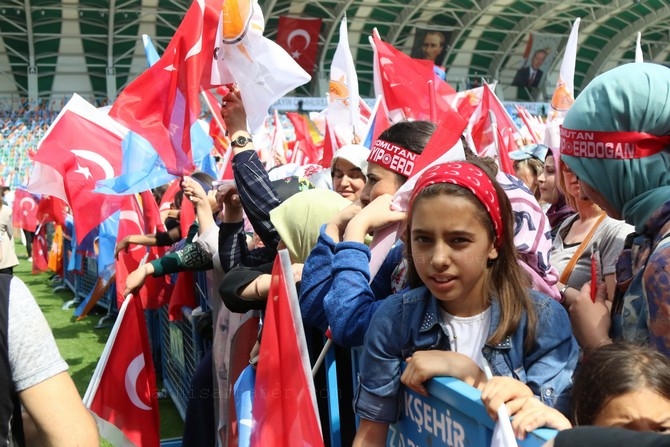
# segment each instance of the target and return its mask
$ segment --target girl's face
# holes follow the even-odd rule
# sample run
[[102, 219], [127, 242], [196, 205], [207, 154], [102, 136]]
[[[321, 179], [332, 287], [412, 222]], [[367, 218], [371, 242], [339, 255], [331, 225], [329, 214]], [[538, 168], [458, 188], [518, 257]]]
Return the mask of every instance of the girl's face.
[[514, 164], [515, 176], [524, 182], [524, 184], [528, 187], [530, 191], [534, 193], [537, 187], [537, 177], [527, 162], [521, 161]]
[[606, 426], [619, 427], [639, 431], [653, 431], [665, 433], [670, 433], [670, 401], [652, 390], [644, 388], [615, 397], [605, 403], [594, 422], [595, 426]]
[[555, 204], [558, 198], [556, 183], [556, 167], [553, 155], [548, 155], [545, 160], [543, 172], [537, 178], [540, 195], [540, 200], [546, 203]]
[[333, 190], [345, 198], [353, 202], [357, 200], [366, 182], [365, 176], [360, 169], [352, 163], [339, 157], [336, 161], [332, 171]]
[[367, 181], [360, 195], [360, 200], [363, 206], [365, 206], [378, 197], [384, 194], [395, 194], [400, 187], [401, 184], [396, 173], [375, 163], [369, 162], [368, 166]]
[[487, 261], [498, 257], [498, 253], [494, 246], [486, 227], [482, 223], [477, 216], [481, 216], [479, 208], [466, 198], [442, 194], [437, 196], [417, 199], [412, 207], [410, 242], [413, 263], [420, 279], [440, 302], [441, 307], [450, 314], [458, 316], [472, 316], [481, 313], [485, 308], [486, 297], [483, 289], [488, 272]]

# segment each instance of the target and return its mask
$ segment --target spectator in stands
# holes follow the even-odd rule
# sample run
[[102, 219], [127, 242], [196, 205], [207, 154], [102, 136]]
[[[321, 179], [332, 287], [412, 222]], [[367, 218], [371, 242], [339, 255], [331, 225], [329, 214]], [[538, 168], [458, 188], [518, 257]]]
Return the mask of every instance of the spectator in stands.
[[0, 274], [4, 274], [13, 275], [13, 267], [19, 264], [19, 262], [15, 251], [14, 230], [12, 224], [12, 208], [0, 201]]
[[[557, 302], [542, 294], [528, 291], [529, 284], [516, 259], [513, 213], [509, 200], [491, 172], [479, 162], [451, 162], [429, 168], [418, 180], [412, 193], [407, 219], [407, 255], [411, 290], [384, 299], [372, 319], [360, 361], [359, 384], [355, 401], [356, 412], [361, 419], [354, 446], [386, 445], [388, 426], [396, 421], [399, 411], [399, 387], [401, 382], [418, 394], [428, 395], [423, 382], [435, 376], [452, 376], [481, 389], [487, 381], [482, 367], [487, 361], [495, 375], [523, 378], [538, 399], [567, 413], [572, 378], [578, 355], [578, 346], [571, 333], [567, 313]], [[407, 361], [407, 368], [400, 374], [402, 361]]]
[[67, 372], [68, 366], [61, 357], [50, 329], [31, 293], [24, 283], [18, 278], [0, 275], [0, 337], [4, 352], [1, 358], [3, 402], [0, 414], [0, 445], [99, 446], [98, 431], [90, 412], [86, 409], [72, 380]]
[[[602, 299], [591, 302], [585, 289], [570, 310], [576, 334], [587, 347], [611, 342], [610, 338], [640, 344], [650, 344], [666, 355], [670, 355], [669, 307], [670, 259], [670, 104], [670, 68], [650, 63], [635, 63], [617, 67], [595, 78], [582, 92], [566, 115], [561, 136], [562, 160], [579, 178], [583, 191], [610, 216], [635, 226], [635, 235], [631, 236], [617, 264], [617, 293], [610, 313]], [[606, 150], [592, 150], [584, 138], [592, 138], [595, 149], [605, 146]]]
[[539, 87], [541, 81], [544, 74], [540, 67], [543, 65], [548, 55], [548, 50], [544, 49], [538, 49], [533, 54], [530, 65], [524, 66], [517, 71], [511, 85], [518, 87], [535, 88]]
[[512, 415], [512, 425], [518, 439], [524, 439], [526, 434], [540, 427], [548, 427], [560, 430], [568, 429], [575, 425], [592, 425], [608, 427], [620, 427], [634, 430], [667, 433], [670, 427], [670, 359], [652, 348], [633, 344], [618, 343], [598, 348], [588, 354], [575, 375], [572, 396], [570, 420], [559, 412], [534, 398], [531, 389], [517, 379], [498, 377], [493, 379], [483, 388], [482, 399], [490, 415], [496, 420], [497, 408], [502, 404], [506, 404]]
[[538, 181], [540, 196], [540, 201], [546, 208], [546, 214], [549, 220], [551, 227], [551, 239], [554, 240], [560, 226], [564, 220], [576, 213], [567, 203], [565, 195], [561, 192], [557, 186], [556, 179], [557, 160], [553, 151], [547, 151], [542, 172], [538, 177]]
[[[607, 287], [607, 297], [610, 301], [614, 295], [615, 283], [615, 262], [623, 248], [625, 238], [634, 229], [622, 221], [608, 217], [603, 210], [580, 190], [580, 180], [562, 160], [563, 155], [559, 161], [559, 187], [564, 193], [570, 207], [577, 211], [575, 215], [565, 219], [559, 228], [553, 244], [550, 260], [560, 273], [558, 287], [561, 293], [564, 306], [568, 308], [574, 303], [582, 286], [592, 279], [591, 260], [594, 255], [600, 259], [596, 272], [599, 281], [604, 281]], [[586, 348], [594, 347], [581, 345]]]
[[534, 196], [538, 201], [540, 197], [538, 185], [538, 176], [542, 173], [546, 156], [549, 149], [547, 146], [540, 144], [531, 144], [514, 151], [509, 152], [510, 159], [514, 161], [513, 165], [516, 177], [522, 180]]
[[353, 202], [357, 201], [366, 182], [367, 168], [368, 163], [367, 161], [370, 151], [365, 146], [353, 145], [344, 146], [336, 151], [331, 162], [331, 173], [333, 190], [345, 198]]

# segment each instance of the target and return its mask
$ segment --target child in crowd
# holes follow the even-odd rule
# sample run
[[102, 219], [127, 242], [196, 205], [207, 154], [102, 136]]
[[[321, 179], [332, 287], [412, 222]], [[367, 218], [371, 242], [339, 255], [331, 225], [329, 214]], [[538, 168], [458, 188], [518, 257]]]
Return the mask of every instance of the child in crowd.
[[[572, 335], [567, 314], [560, 304], [546, 296], [528, 289], [529, 282], [516, 261], [517, 253], [514, 245], [512, 208], [505, 193], [486, 169], [476, 162], [452, 162], [429, 168], [419, 179], [412, 194], [407, 221], [407, 256], [411, 291], [387, 297], [377, 309], [365, 338], [365, 345], [360, 364], [359, 384], [355, 404], [356, 412], [361, 419], [354, 446], [385, 445], [389, 425], [397, 420], [400, 382], [426, 396], [425, 381], [436, 376], [452, 376], [481, 389], [486, 381], [483, 366], [488, 361], [494, 374], [515, 378], [527, 384], [535, 396], [548, 405], [567, 412], [572, 378], [578, 356], [578, 346]], [[402, 360], [408, 361], [406, 369], [401, 373]]]
[[492, 417], [497, 419], [497, 408], [504, 402], [513, 413], [512, 424], [517, 438], [524, 439], [527, 433], [544, 426], [560, 430], [568, 429], [575, 425], [592, 425], [606, 427], [619, 427], [633, 430], [666, 433], [670, 430], [670, 359], [652, 348], [624, 343], [605, 345], [590, 353], [578, 369], [574, 379], [571, 407], [571, 421], [556, 410], [531, 397], [533, 392], [524, 384], [511, 378], [497, 377], [489, 381], [482, 392], [482, 399]]
[[[349, 347], [361, 345], [371, 317], [375, 310], [378, 301], [402, 289], [399, 285], [394, 286], [392, 278], [398, 279], [401, 274], [398, 270], [403, 256], [403, 243], [399, 240], [386, 257], [382, 266], [371, 283], [369, 263], [371, 255], [370, 249], [365, 243], [366, 236], [372, 231], [404, 219], [404, 213], [391, 210], [390, 206], [393, 195], [407, 180], [410, 173], [407, 169], [412, 166], [427, 143], [436, 127], [433, 123], [426, 121], [398, 122], [380, 134], [368, 158], [367, 181], [361, 192], [359, 201], [346, 208], [322, 228], [316, 245], [305, 262], [300, 300], [302, 316], [305, 324], [325, 330], [329, 325], [332, 332], [333, 340], [338, 344]], [[403, 162], [391, 165], [391, 157], [374, 157], [386, 151], [397, 156]]]

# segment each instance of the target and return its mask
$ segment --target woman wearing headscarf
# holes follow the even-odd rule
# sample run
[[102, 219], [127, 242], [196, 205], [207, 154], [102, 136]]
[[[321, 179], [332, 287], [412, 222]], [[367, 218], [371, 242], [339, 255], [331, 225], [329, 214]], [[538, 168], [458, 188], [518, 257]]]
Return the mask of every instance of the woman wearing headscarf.
[[560, 226], [565, 219], [575, 214], [575, 212], [568, 204], [565, 196], [560, 190], [557, 185], [557, 179], [556, 175], [558, 166], [558, 158], [554, 154], [554, 150], [548, 150], [546, 154], [542, 173], [538, 177], [538, 181], [541, 203], [549, 205], [545, 212], [551, 227], [551, 239], [554, 240]]
[[629, 237], [617, 264], [617, 290], [610, 314], [601, 295], [592, 303], [585, 286], [570, 311], [576, 335], [583, 345], [592, 348], [618, 340], [651, 345], [670, 356], [670, 217], [670, 69], [659, 64], [635, 63], [618, 67], [595, 78], [579, 96], [567, 114], [561, 132], [561, 158], [580, 180], [583, 191], [611, 217], [624, 220], [635, 227], [635, 234]]

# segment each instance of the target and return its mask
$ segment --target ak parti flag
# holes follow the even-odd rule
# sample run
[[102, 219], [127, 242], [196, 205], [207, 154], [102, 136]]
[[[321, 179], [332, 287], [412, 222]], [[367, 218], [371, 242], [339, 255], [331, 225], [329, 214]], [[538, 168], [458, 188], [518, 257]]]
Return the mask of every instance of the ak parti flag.
[[251, 442], [251, 447], [280, 446], [324, 446], [304, 332], [288, 251], [284, 249], [280, 251], [274, 263], [271, 286], [269, 291], [257, 369], [252, 415], [253, 415]]
[[159, 447], [160, 443], [159, 430], [159, 411], [155, 375], [144, 314], [139, 300], [131, 295], [124, 300], [103, 352], [94, 372], [83, 400], [85, 404], [94, 414], [101, 436], [115, 446]]
[[[60, 177], [60, 182], [48, 183], [36, 178], [34, 170], [28, 190], [32, 192], [53, 195], [60, 197], [64, 196], [71, 209], [78, 244], [82, 242], [91, 231], [120, 208], [122, 197], [94, 192], [97, 180], [113, 178], [121, 173], [122, 141], [126, 130], [103, 112], [93, 106], [79, 96], [75, 94], [62, 110], [39, 143], [38, 150], [34, 157], [35, 162], [40, 163], [44, 169], [51, 169], [54, 178]], [[41, 184], [33, 183], [33, 179]]]
[[199, 95], [201, 88], [210, 88], [212, 59], [215, 49], [215, 39], [221, 10], [222, 0], [199, 0], [192, 3], [161, 58], [126, 87], [116, 100], [110, 112], [110, 116], [114, 117], [134, 132], [148, 140], [164, 162], [168, 172], [175, 175], [181, 175], [192, 172], [195, 168], [191, 154], [191, 127], [197, 124], [196, 120], [201, 110]]
[[30, 192], [22, 188], [17, 188], [15, 191], [15, 196], [13, 204], [13, 226], [33, 233], [37, 227], [37, 218], [38, 202]]
[[311, 76], [313, 76], [318, 47], [319, 36], [322, 24], [322, 19], [318, 18], [296, 18], [280, 16], [277, 29], [276, 42], [281, 47]]
[[239, 86], [251, 132], [256, 133], [263, 125], [272, 104], [292, 90], [310, 81], [311, 77], [281, 46], [263, 36], [265, 21], [257, 0], [226, 0], [223, 5], [220, 23], [216, 40], [219, 44], [214, 53], [215, 59], [212, 72], [211, 85], [224, 85], [235, 82]]

